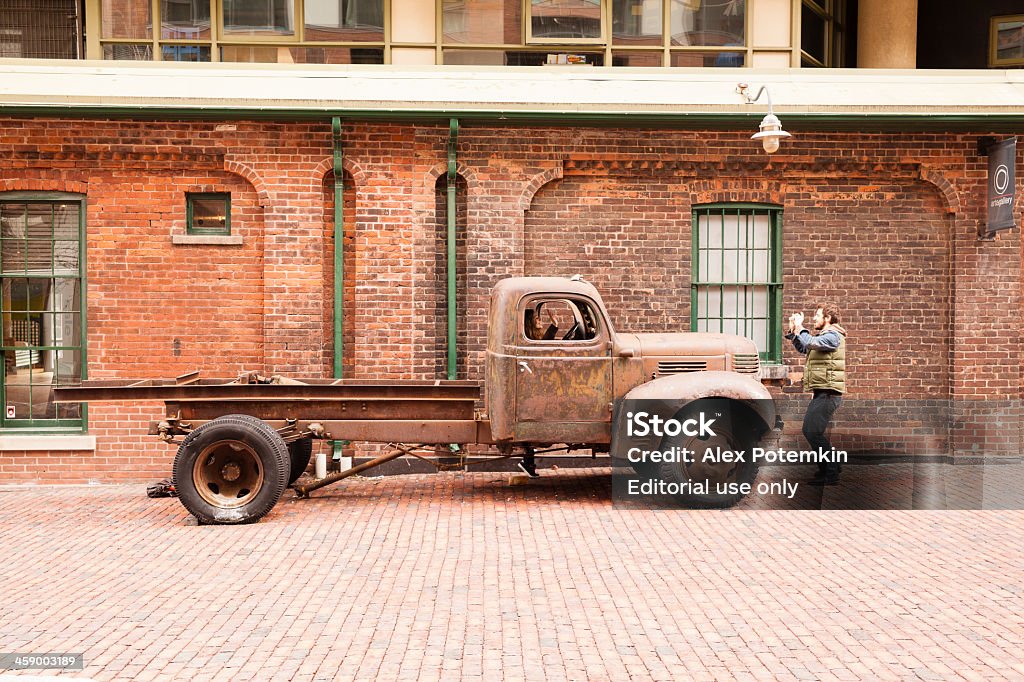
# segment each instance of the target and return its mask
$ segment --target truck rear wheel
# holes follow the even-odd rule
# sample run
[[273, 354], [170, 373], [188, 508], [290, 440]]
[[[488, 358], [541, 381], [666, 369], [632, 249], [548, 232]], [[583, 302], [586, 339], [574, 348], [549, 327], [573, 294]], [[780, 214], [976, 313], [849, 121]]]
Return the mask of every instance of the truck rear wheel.
[[287, 445], [290, 461], [290, 473], [288, 477], [288, 486], [293, 483], [305, 472], [311, 458], [313, 445], [311, 438], [302, 438]]
[[[727, 400], [705, 400], [700, 401], [704, 414], [715, 413], [714, 435], [705, 437], [684, 435], [666, 436], [661, 445], [663, 451], [673, 447], [685, 448], [693, 452], [694, 462], [669, 462], [660, 464], [659, 471], [661, 479], [668, 483], [683, 484], [689, 482], [703, 485], [706, 481], [707, 492], [699, 494], [690, 493], [676, 495], [676, 500], [684, 506], [696, 508], [725, 508], [733, 506], [747, 495], [737, 489], [744, 484], [753, 485], [758, 473], [759, 464], [751, 461], [751, 448], [755, 440], [748, 424], [743, 418], [743, 409], [735, 406]], [[730, 451], [744, 453], [743, 461], [737, 462], [721, 461], [701, 461], [709, 449], [712, 453]]]
[[200, 522], [212, 524], [238, 524], [255, 522], [268, 513], [280, 498], [288, 482], [290, 467], [289, 449], [279, 434], [263, 421], [247, 415], [227, 415], [205, 423], [187, 435], [179, 448], [174, 461], [174, 479], [180, 501]]

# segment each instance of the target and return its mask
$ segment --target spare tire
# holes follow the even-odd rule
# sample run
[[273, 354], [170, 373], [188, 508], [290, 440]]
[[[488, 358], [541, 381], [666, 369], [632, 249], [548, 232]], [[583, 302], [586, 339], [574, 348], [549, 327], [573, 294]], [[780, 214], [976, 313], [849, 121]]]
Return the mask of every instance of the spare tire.
[[255, 522], [267, 514], [278, 501], [287, 485], [290, 471], [290, 458], [288, 448], [279, 434], [262, 420], [246, 415], [227, 415], [205, 423], [188, 434], [178, 449], [174, 462], [174, 479], [180, 502], [203, 524], [238, 524]]

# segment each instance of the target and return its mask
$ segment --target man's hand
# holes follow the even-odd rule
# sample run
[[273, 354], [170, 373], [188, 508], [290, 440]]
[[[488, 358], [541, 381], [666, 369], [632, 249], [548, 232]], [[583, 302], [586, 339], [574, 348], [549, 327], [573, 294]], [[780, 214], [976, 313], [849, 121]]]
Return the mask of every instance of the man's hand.
[[798, 330], [802, 328], [803, 324], [804, 316], [802, 312], [797, 312], [790, 316], [789, 320], [790, 328], [790, 333], [796, 334]]

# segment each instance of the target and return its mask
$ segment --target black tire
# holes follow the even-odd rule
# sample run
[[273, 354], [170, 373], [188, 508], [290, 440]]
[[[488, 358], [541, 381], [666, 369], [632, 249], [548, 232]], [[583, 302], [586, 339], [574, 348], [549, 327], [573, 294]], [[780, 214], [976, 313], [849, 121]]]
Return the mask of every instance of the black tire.
[[185, 437], [175, 457], [173, 472], [179, 499], [188, 511], [204, 524], [243, 524], [257, 521], [269, 512], [280, 498], [288, 482], [290, 463], [288, 448], [279, 434], [263, 421], [247, 415], [227, 415], [203, 424]]
[[288, 479], [289, 486], [295, 482], [305, 471], [309, 464], [312, 454], [313, 444], [311, 438], [302, 438], [287, 445], [290, 461], [290, 473]]
[[634, 472], [641, 477], [647, 479], [652, 479], [660, 477], [660, 463], [643, 460], [643, 461], [629, 463]]
[[[677, 502], [686, 507], [710, 509], [732, 507], [745, 497], [746, 493], [738, 492], [720, 494], [716, 492], [716, 483], [750, 484], [752, 487], [758, 474], [759, 464], [751, 461], [751, 448], [755, 441], [751, 428], [752, 423], [745, 409], [725, 399], [701, 399], [698, 411], [716, 414], [713, 437], [686, 436], [682, 434], [664, 437], [661, 448], [664, 452], [673, 447], [686, 448], [695, 453], [693, 463], [673, 462], [659, 464], [658, 471], [661, 479], [668, 483], [683, 484], [687, 482], [708, 482], [708, 494], [680, 494], [675, 496]], [[716, 447], [727, 450], [744, 452], [744, 462], [706, 463], [701, 461], [706, 449]], [[675, 417], [681, 420], [691, 417], [696, 413], [692, 409]]]

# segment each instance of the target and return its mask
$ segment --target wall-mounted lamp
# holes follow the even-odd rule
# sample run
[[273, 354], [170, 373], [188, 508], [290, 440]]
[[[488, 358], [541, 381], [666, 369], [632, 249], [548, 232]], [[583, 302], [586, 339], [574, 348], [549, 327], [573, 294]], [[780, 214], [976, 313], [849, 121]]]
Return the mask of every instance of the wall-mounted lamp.
[[749, 86], [743, 82], [737, 85], [736, 92], [742, 95], [745, 99], [745, 103], [749, 104], [758, 100], [763, 93], [767, 96], [768, 106], [768, 113], [760, 123], [759, 132], [754, 134], [750, 139], [761, 140], [764, 149], [768, 154], [775, 153], [779, 148], [781, 139], [791, 137], [791, 134], [783, 130], [779, 118], [774, 116], [770, 94], [765, 86], [761, 86], [756, 96], [751, 96], [748, 91]]

